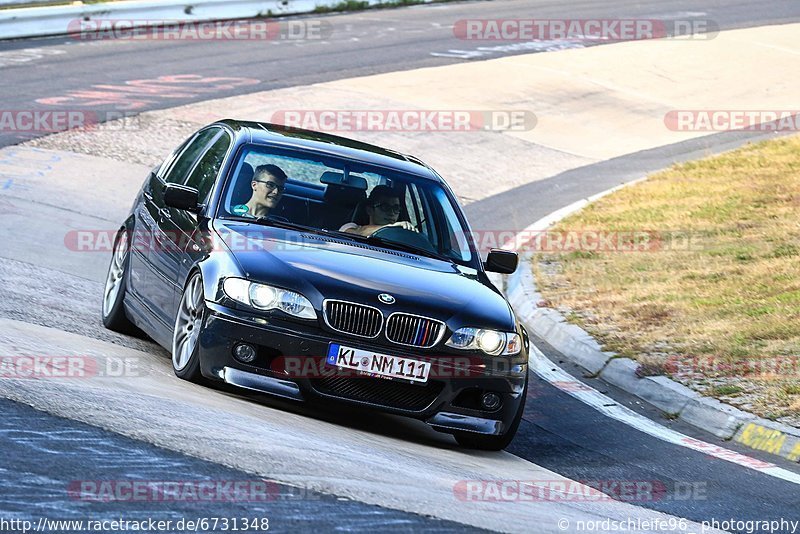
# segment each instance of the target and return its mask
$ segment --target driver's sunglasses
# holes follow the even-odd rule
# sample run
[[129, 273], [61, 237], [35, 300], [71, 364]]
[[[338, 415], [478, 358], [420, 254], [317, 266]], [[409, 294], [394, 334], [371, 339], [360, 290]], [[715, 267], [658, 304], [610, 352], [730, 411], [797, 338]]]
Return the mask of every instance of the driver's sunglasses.
[[384, 213], [399, 214], [401, 210], [400, 205], [383, 204], [374, 204], [374, 208], [380, 208]]
[[276, 190], [280, 193], [283, 193], [286, 188], [286, 185], [280, 185], [272, 181], [268, 181], [254, 180], [254, 181], [265, 184], [269, 193]]

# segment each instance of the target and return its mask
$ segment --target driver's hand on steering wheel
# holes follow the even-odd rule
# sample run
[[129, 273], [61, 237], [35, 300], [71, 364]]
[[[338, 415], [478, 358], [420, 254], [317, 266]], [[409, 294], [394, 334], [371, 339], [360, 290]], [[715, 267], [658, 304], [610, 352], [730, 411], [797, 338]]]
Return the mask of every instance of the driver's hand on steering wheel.
[[398, 222], [384, 226], [385, 227], [398, 227], [411, 231], [418, 232], [417, 228], [410, 222], [408, 221], [398, 221]]
[[411, 223], [407, 221], [399, 221], [394, 223], [388, 224], [381, 226], [364, 226], [365, 232], [361, 234], [364, 235], [371, 236], [383, 229], [395, 227], [401, 228], [408, 231], [419, 232], [417, 228]]

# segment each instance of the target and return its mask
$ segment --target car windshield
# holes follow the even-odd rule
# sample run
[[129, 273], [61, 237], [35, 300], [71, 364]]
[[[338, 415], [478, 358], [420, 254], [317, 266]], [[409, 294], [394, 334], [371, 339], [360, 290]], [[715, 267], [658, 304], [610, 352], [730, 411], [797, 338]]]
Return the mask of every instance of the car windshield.
[[220, 217], [261, 220], [287, 226], [296, 225], [324, 232], [340, 232], [343, 237], [448, 260], [473, 267], [473, 256], [468, 243], [468, 234], [457, 214], [458, 209], [442, 185], [433, 180], [346, 159], [256, 145], [247, 145], [240, 151], [222, 197]]

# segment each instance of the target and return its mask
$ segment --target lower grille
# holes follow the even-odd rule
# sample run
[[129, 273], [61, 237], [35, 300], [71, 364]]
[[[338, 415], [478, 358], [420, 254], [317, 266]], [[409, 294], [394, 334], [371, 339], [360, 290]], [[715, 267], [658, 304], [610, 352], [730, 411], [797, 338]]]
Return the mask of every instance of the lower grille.
[[431, 405], [442, 390], [444, 385], [440, 382], [430, 382], [423, 385], [418, 385], [364, 376], [366, 377], [327, 377], [312, 381], [312, 385], [318, 392], [329, 395], [368, 403], [386, 407], [411, 411], [421, 411]]

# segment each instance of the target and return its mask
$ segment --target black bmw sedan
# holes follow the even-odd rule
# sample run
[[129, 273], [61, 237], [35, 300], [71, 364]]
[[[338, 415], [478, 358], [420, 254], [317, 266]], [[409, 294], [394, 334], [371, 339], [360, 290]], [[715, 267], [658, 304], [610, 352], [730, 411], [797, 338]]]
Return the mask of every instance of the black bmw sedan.
[[510, 443], [522, 417], [527, 389], [528, 337], [505, 298], [488, 279], [486, 272], [512, 273], [517, 267], [517, 255], [493, 249], [483, 262], [464, 216], [449, 186], [433, 169], [414, 157], [337, 136], [267, 124], [226, 120], [206, 126], [188, 139], [148, 176], [116, 238], [103, 298], [102, 315], [105, 327], [130, 334], [139, 328], [171, 352], [175, 375], [194, 382], [216, 381], [293, 400], [339, 402], [421, 419], [437, 430], [453, 434], [462, 446], [499, 451]]

